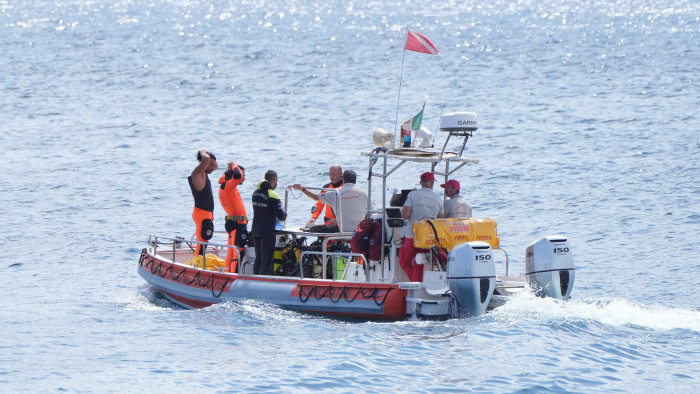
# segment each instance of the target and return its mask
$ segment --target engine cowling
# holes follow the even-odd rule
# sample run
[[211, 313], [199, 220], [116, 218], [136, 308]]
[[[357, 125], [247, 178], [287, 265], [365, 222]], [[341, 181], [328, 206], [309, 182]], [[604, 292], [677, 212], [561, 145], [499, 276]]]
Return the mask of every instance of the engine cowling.
[[567, 238], [560, 235], [554, 235], [542, 238], [529, 245], [526, 250], [526, 277], [535, 294], [541, 297], [551, 297], [559, 299], [569, 299], [575, 278], [575, 270], [571, 250]]
[[448, 256], [448, 272], [447, 279], [448, 285], [459, 306], [460, 314], [466, 316], [476, 316], [484, 314], [493, 294], [496, 280], [495, 263], [490, 245], [485, 242], [475, 241], [461, 244], [452, 249]]

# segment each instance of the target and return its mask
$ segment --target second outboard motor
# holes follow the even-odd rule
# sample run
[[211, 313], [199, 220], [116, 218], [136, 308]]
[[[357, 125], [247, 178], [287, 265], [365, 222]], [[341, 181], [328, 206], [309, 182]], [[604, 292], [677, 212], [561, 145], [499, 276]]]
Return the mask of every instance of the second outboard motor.
[[496, 279], [494, 258], [490, 245], [485, 242], [476, 241], [461, 244], [450, 250], [448, 258], [448, 272], [447, 279], [448, 285], [458, 303], [460, 314], [468, 316], [479, 316], [485, 312], [494, 291]]
[[572, 290], [575, 276], [575, 272], [572, 253], [566, 238], [560, 235], [543, 237], [533, 243], [526, 249], [526, 277], [530, 285], [539, 297], [551, 297], [559, 299], [568, 299]]

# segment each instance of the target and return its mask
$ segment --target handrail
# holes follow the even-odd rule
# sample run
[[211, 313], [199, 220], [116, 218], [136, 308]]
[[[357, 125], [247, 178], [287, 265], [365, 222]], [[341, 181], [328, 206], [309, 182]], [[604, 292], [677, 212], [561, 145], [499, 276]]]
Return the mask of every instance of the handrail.
[[[322, 245], [322, 253], [333, 253], [331, 252], [327, 252], [328, 244], [331, 241], [338, 240], [349, 241], [351, 238], [351, 236], [343, 235], [335, 235], [331, 232], [329, 236], [324, 236], [323, 242]], [[322, 270], [322, 275], [325, 279], [326, 275], [326, 267], [324, 263], [322, 266], [323, 272]]]
[[[177, 237], [173, 238], [154, 235], [150, 234], [148, 243], [153, 249], [153, 253], [154, 255], [158, 253], [158, 242], [159, 238], [165, 240], [172, 241], [172, 244], [163, 244], [166, 245], [172, 245], [172, 256], [171, 261], [175, 264], [175, 252], [177, 247], [181, 246], [182, 242], [187, 244], [193, 243], [210, 246], [225, 248], [229, 248], [235, 251], [237, 259], [240, 263], [240, 256], [237, 247], [226, 244], [222, 244], [198, 241], [196, 240], [187, 240], [182, 237]], [[204, 268], [206, 271], [206, 253], [202, 257], [203, 270]], [[242, 264], [237, 264], [238, 271], [240, 269]]]
[[[303, 278], [303, 263], [305, 255], [321, 255], [321, 262], [323, 269], [322, 277], [324, 280], [326, 275], [325, 268], [325, 258], [329, 256], [348, 257], [346, 258], [355, 257], [362, 259], [362, 265], [366, 267], [367, 263], [365, 257], [362, 253], [355, 253], [333, 252], [306, 251], [304, 251], [300, 254], [299, 260], [300, 274], [300, 278]], [[332, 263], [333, 280], [338, 280], [335, 277], [335, 260], [333, 260]], [[347, 271], [347, 264], [346, 269]]]
[[[316, 190], [328, 192], [331, 191], [337, 194], [338, 208], [333, 211], [338, 213], [336, 215], [336, 220], [338, 224], [339, 231], [342, 232], [342, 197], [339, 190], [334, 188], [310, 187], [303, 186], [303, 189]], [[289, 198], [288, 199], [289, 190], [293, 189], [292, 185], [285, 187], [285, 202], [284, 206], [287, 211], [289, 206], [288, 204]], [[287, 228], [287, 219], [289, 216], [288, 214], [283, 223], [283, 228]]]
[[492, 249], [493, 250], [498, 250], [502, 251], [505, 255], [505, 263], [506, 267], [505, 276], [508, 276], [509, 270], [509, 257], [507, 252], [505, 249], [498, 247], [500, 248]]

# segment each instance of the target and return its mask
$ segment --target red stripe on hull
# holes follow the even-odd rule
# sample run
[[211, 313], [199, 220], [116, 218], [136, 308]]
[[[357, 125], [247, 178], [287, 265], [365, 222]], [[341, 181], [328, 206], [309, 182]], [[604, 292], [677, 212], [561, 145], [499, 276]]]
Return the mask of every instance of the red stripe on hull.
[[296, 309], [300, 312], [311, 313], [322, 315], [341, 317], [374, 320], [379, 320], [394, 321], [405, 320], [406, 316], [406, 290], [395, 288], [394, 287], [383, 303], [383, 310], [381, 314], [373, 313], [330, 312], [328, 312], [313, 310]]
[[349, 302], [358, 301], [373, 302], [384, 307], [381, 314], [371, 314], [344, 312], [314, 312], [316, 313], [340, 316], [392, 320], [401, 320], [405, 318], [406, 308], [406, 291], [395, 285], [365, 283], [327, 282], [310, 282], [300, 281], [290, 295], [302, 299], [328, 299], [334, 302], [340, 302], [345, 301]]
[[173, 301], [183, 306], [188, 306], [194, 308], [204, 308], [213, 305], [212, 303], [198, 301], [175, 295], [169, 292], [159, 289], [158, 291], [165, 295]]

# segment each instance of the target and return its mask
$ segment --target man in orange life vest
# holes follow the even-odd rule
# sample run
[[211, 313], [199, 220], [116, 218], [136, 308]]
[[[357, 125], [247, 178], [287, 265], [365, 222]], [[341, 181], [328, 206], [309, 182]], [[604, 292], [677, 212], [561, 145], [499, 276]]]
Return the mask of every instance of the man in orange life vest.
[[237, 188], [245, 179], [245, 170], [242, 166], [237, 165], [233, 162], [229, 162], [223, 176], [219, 180], [220, 187], [219, 192], [219, 199], [222, 206], [227, 214], [225, 224], [225, 228], [228, 234], [228, 243], [231, 247], [229, 249], [226, 257], [225, 264], [229, 272], [236, 272], [237, 264], [240, 259], [240, 249], [236, 248], [241, 245], [241, 237], [247, 226], [246, 208]]
[[[197, 154], [197, 159], [199, 163], [188, 178], [189, 185], [194, 199], [194, 208], [192, 216], [196, 226], [196, 240], [202, 242], [206, 242], [212, 238], [214, 230], [213, 223], [213, 218], [214, 202], [211, 185], [208, 175], [218, 168], [218, 164], [214, 155], [206, 150], [200, 150]], [[197, 244], [195, 251], [195, 255], [204, 255], [206, 245]]]
[[[312, 209], [312, 214], [311, 218], [307, 223], [305, 227], [308, 228], [312, 227], [317, 219], [318, 219], [325, 208], [324, 225], [331, 226], [338, 226], [334, 213], [330, 204], [326, 204], [319, 200]], [[342, 176], [343, 172], [342, 167], [338, 164], [334, 164], [329, 169], [329, 177], [331, 182], [323, 186], [323, 188], [334, 188], [332, 189], [340, 188], [343, 184]]]

